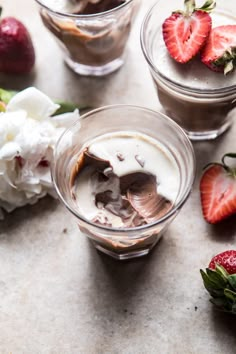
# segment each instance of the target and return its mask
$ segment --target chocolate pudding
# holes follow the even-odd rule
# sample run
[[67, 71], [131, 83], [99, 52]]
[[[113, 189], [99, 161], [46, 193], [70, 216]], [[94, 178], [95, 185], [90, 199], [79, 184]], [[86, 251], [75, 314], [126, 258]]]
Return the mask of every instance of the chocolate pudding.
[[[101, 136], [88, 144], [79, 153], [78, 158], [71, 171], [70, 182], [71, 197], [75, 207], [84, 218], [92, 223], [111, 228], [118, 228], [127, 229], [145, 225], [156, 222], [169, 212], [172, 208], [178, 193], [179, 183], [179, 172], [173, 157], [156, 141], [142, 134], [134, 133], [112, 133]], [[120, 250], [139, 246], [143, 247], [148, 243], [153, 243], [153, 238], [157, 238], [162, 228], [158, 226], [158, 231], [138, 240], [130, 240], [130, 244], [114, 237], [106, 238], [107, 247]], [[94, 233], [93, 237], [99, 242], [99, 236]], [[89, 233], [88, 229], [82, 227], [82, 231]]]
[[112, 0], [68, 1], [62, 0], [58, 1], [54, 0], [44, 0], [40, 13], [44, 24], [55, 36], [66, 55], [65, 60], [69, 66], [74, 67], [78, 64], [84, 66], [89, 66], [95, 68], [103, 67], [116, 60], [122, 57], [130, 31], [133, 19], [138, 7], [139, 0]]
[[62, 202], [75, 217], [80, 230], [91, 240], [97, 249], [117, 259], [129, 259], [147, 255], [157, 243], [186, 201], [190, 193], [195, 173], [195, 160], [192, 145], [183, 130], [169, 118], [158, 112], [146, 108], [129, 105], [113, 105], [94, 110], [83, 116], [70, 127], [60, 138], [54, 151], [54, 162], [52, 166], [52, 177], [57, 192]]
[[[92, 142], [82, 150], [74, 167], [71, 174], [71, 195], [80, 213], [87, 219], [95, 223], [110, 227], [119, 227], [126, 228], [139, 226], [154, 222], [164, 216], [172, 208], [178, 189], [178, 173], [173, 164], [157, 144], [141, 135], [121, 135], [116, 133], [100, 137]], [[160, 171], [164, 167], [166, 171]]]
[[79, 0], [75, 0], [71, 2], [75, 4], [75, 9], [74, 7], [73, 12], [74, 14], [85, 15], [94, 14], [103, 12], [108, 11], [125, 3], [127, 1], [125, 0], [87, 0], [83, 1]]

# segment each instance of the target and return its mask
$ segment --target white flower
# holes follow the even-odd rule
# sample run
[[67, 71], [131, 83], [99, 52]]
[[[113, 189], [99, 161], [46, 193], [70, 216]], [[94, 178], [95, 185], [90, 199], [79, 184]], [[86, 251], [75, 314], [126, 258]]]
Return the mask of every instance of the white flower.
[[13, 97], [8, 104], [5, 112], [0, 112], [0, 219], [3, 218], [2, 208], [9, 212], [19, 207], [29, 204], [34, 204], [41, 198], [48, 194], [55, 196], [55, 194], [50, 173], [50, 163], [52, 158], [54, 146], [60, 136], [68, 125], [79, 118], [79, 113], [76, 109], [73, 113], [67, 113], [51, 117], [59, 107], [46, 95], [32, 86], [20, 92]]

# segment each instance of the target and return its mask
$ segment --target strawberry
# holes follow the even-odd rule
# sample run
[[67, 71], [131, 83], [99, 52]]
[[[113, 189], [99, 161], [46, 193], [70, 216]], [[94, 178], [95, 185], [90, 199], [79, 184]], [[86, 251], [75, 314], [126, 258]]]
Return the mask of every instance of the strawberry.
[[216, 266], [216, 264], [218, 264], [224, 267], [225, 270], [230, 274], [236, 274], [236, 251], [234, 250], [230, 250], [221, 253], [213, 257], [210, 263], [209, 264], [208, 268], [215, 270]]
[[236, 314], [236, 250], [229, 250], [219, 254], [212, 258], [209, 264], [209, 268], [206, 268], [205, 273], [201, 268], [200, 272], [206, 289], [212, 297], [210, 301], [220, 310]]
[[206, 221], [210, 223], [214, 224], [236, 213], [236, 169], [231, 167], [227, 166], [225, 162], [225, 158], [228, 157], [235, 158], [236, 154], [232, 153], [224, 155], [222, 159], [222, 163], [211, 163], [207, 165], [207, 169], [202, 176], [200, 182], [200, 186], [201, 202], [203, 215]]
[[226, 74], [232, 71], [236, 66], [236, 25], [226, 25], [217, 27], [211, 30], [209, 37], [206, 42], [202, 50], [201, 57], [201, 61], [211, 69], [211, 70], [216, 71], [224, 72]]
[[205, 4], [200, 8], [195, 8], [195, 0], [185, 0], [185, 11], [176, 11], [172, 13], [172, 15], [165, 20], [162, 26], [163, 38], [170, 55], [179, 63], [185, 63], [192, 59], [200, 50], [204, 44], [211, 30], [212, 22], [209, 12], [215, 7], [215, 0], [207, 0]]
[[[29, 73], [34, 65], [35, 61], [35, 53], [31, 38], [29, 33], [26, 28], [21, 22], [16, 19], [12, 17], [6, 17], [0, 21], [0, 71], [5, 73], [18, 74], [22, 74]], [[0, 15], [1, 13], [1, 7], [0, 9]]]

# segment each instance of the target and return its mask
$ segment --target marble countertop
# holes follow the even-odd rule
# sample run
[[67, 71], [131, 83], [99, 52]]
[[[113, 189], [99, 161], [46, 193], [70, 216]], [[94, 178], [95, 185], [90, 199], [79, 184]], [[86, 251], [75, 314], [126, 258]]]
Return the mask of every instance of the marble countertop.
[[[226, 249], [235, 248], [236, 236], [236, 219], [232, 218], [218, 226], [210, 226], [202, 218], [200, 206], [198, 184], [203, 166], [210, 161], [217, 161], [226, 152], [235, 150], [236, 124], [228, 132], [214, 142], [193, 143], [197, 159], [197, 175], [191, 196], [160, 242], [149, 256], [127, 262], [116, 261], [96, 251], [87, 238], [79, 233], [75, 220], [60, 202], [49, 197], [43, 199], [35, 205], [21, 208], [8, 215], [0, 225], [0, 353], [23, 354], [153, 354], [234, 354], [236, 346], [236, 317], [213, 311], [199, 273], [199, 269], [206, 267], [212, 256]], [[53, 98], [61, 98], [90, 104], [95, 107], [117, 103], [127, 103], [160, 109], [153, 83], [139, 45], [139, 30], [144, 14], [153, 1], [144, 0], [129, 42], [126, 64], [118, 71], [104, 78], [79, 77], [64, 65], [60, 52], [54, 40], [43, 26], [34, 0], [2, 0], [3, 16], [12, 15], [23, 21], [29, 30], [35, 45], [37, 60], [35, 71], [26, 78], [0, 75], [0, 88], [22, 89], [32, 84]]]

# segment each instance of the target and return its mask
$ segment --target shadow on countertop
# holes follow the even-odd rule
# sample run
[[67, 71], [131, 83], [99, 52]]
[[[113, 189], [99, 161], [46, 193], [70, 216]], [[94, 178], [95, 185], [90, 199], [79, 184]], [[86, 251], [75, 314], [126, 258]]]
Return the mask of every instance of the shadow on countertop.
[[217, 310], [212, 307], [212, 311], [211, 315], [212, 323], [213, 323], [215, 332], [223, 335], [224, 333], [228, 333], [235, 337], [235, 346], [236, 344], [236, 315], [235, 315], [228, 313], [222, 312]]
[[[109, 284], [109, 291], [117, 307], [123, 306], [124, 308], [133, 307], [132, 298], [135, 297], [137, 302], [137, 298], [143, 299], [147, 290], [153, 287], [155, 289], [157, 282], [153, 283], [153, 269], [159, 266], [160, 268], [164, 261], [163, 259], [165, 251], [162, 249], [169, 246], [164, 241], [162, 237], [157, 244], [148, 255], [133, 259], [120, 261], [106, 255], [101, 252], [96, 250], [92, 243], [88, 241], [90, 260], [91, 272], [95, 288], [98, 288], [98, 294], [100, 290], [100, 284], [99, 280], [101, 276], [107, 278], [107, 284]], [[164, 286], [165, 280], [161, 271], [155, 274], [155, 280], [157, 277], [160, 288]]]
[[48, 212], [56, 209], [59, 203], [59, 201], [49, 196], [46, 196], [38, 201], [35, 205], [27, 205], [16, 209], [10, 213], [4, 212], [4, 219], [0, 221], [0, 239], [1, 235], [14, 230], [18, 228], [20, 224], [25, 222], [30, 219], [31, 220], [40, 216], [43, 223], [43, 218]]
[[230, 242], [236, 241], [236, 215], [234, 215], [217, 224], [213, 225], [207, 225], [207, 231], [210, 239], [214, 240], [221, 243]]

